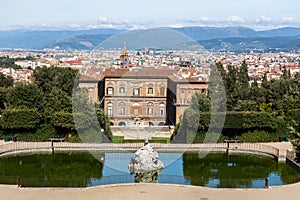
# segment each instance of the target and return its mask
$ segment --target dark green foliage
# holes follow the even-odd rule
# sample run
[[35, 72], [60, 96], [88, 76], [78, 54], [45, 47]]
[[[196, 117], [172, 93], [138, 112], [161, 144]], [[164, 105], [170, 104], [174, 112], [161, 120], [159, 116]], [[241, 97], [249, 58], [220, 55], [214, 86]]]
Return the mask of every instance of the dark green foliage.
[[75, 128], [73, 117], [73, 114], [68, 112], [60, 111], [62, 112], [57, 112], [53, 113], [50, 117], [51, 119], [50, 121], [53, 126], [59, 128], [64, 129], [68, 129], [70, 130]]
[[13, 87], [8, 88], [7, 93], [7, 103], [9, 106], [9, 108], [18, 108], [20, 109], [27, 108], [31, 109], [35, 108], [39, 110], [40, 111], [44, 108], [43, 101], [43, 96], [40, 89], [34, 84], [30, 84], [18, 83]]
[[244, 128], [243, 125], [244, 125], [244, 121], [243, 116], [244, 118], [244, 113], [242, 112], [227, 112], [226, 114], [226, 118], [224, 126], [224, 129], [240, 129]]
[[45, 111], [46, 115], [50, 115], [54, 113], [54, 112], [58, 112], [62, 111], [71, 113], [72, 111], [72, 100], [70, 95], [60, 89], [61, 88], [53, 87], [49, 93], [44, 93], [43, 98], [44, 98], [45, 106], [44, 113]]
[[[72, 97], [73, 87], [77, 88], [77, 71], [70, 68], [65, 68], [51, 67], [49, 68], [43, 67], [35, 69], [34, 74], [35, 81], [29, 84], [17, 83], [13, 88], [10, 79], [4, 76], [0, 77], [0, 85], [2, 77], [2, 86], [0, 86], [0, 96], [2, 112], [2, 116], [0, 125], [5, 134], [13, 134], [18, 136], [19, 140], [32, 141], [46, 141], [51, 137], [66, 137], [67, 133], [72, 133], [74, 137], [68, 138], [68, 141], [80, 141], [76, 128], [77, 128], [91, 138], [97, 132], [101, 136], [101, 131], [100, 127], [102, 127], [107, 135], [112, 135], [109, 126], [109, 121], [102, 110], [93, 104], [88, 103], [88, 98], [84, 97], [86, 106], [79, 105], [80, 111], [73, 114], [72, 103]], [[77, 127], [75, 127], [74, 116], [79, 116], [77, 122]], [[91, 116], [94, 116], [92, 121]]]
[[253, 143], [258, 142], [278, 142], [278, 140], [279, 134], [274, 133], [270, 133], [266, 131], [262, 130], [254, 130], [256, 131], [252, 131], [244, 133], [240, 136], [237, 137], [238, 140], [242, 142], [249, 142]]
[[[229, 139], [241, 137], [241, 140], [262, 142], [263, 141], [278, 141], [278, 137], [286, 136], [290, 137], [293, 135], [289, 133], [288, 128], [294, 120], [296, 122], [294, 126], [296, 130], [300, 130], [300, 113], [299, 109], [300, 105], [300, 72], [293, 79], [287, 70], [283, 69], [284, 74], [281, 79], [268, 81], [266, 75], [263, 76], [261, 86], [259, 86], [256, 80], [250, 85], [249, 83], [248, 68], [245, 60], [240, 67], [236, 67], [228, 65], [226, 71], [223, 67], [221, 63], [216, 63], [216, 65], [211, 67], [211, 81], [209, 84], [209, 93], [210, 103], [202, 100], [204, 99], [197, 94], [193, 98], [191, 106], [184, 114], [180, 123], [175, 127], [175, 133], [181, 133], [183, 138], [188, 138], [195, 137], [194, 141], [203, 141], [206, 132], [209, 132], [206, 136], [210, 137], [209, 131], [214, 134], [222, 130], [222, 136], [228, 137]], [[222, 90], [220, 86], [220, 82], [224, 83], [226, 94], [226, 99], [224, 100], [216, 94]], [[197, 127], [198, 133], [195, 135], [191, 134], [191, 127]], [[221, 112], [220, 109], [225, 101], [227, 112]], [[225, 122], [221, 119], [226, 118]], [[217, 77], [223, 79], [220, 81]], [[216, 107], [213, 105], [222, 105]], [[199, 116], [195, 115], [199, 112]]]
[[[247, 129], [262, 129], [275, 130], [275, 127], [276, 128], [274, 119], [272, 115], [268, 113], [256, 112], [237, 112], [215, 113], [211, 113], [205, 112], [207, 113], [201, 113], [201, 116], [199, 122], [201, 128], [205, 130], [208, 128], [210, 124], [210, 120], [212, 116], [216, 119], [220, 118], [225, 116], [226, 118], [224, 125], [224, 129], [236, 129], [241, 131]], [[216, 121], [214, 124], [216, 128], [222, 128], [222, 124], [220, 124]]]
[[13, 86], [14, 81], [12, 77], [4, 75], [5, 74], [0, 73], [0, 87], [7, 87], [5, 88], [12, 86]]
[[41, 141], [49, 141], [49, 138], [56, 138], [59, 136], [56, 134], [56, 130], [52, 125], [48, 124], [42, 124], [38, 129], [35, 134], [35, 136], [36, 140]]
[[15, 59], [7, 57], [0, 57], [0, 67], [3, 68], [7, 68], [20, 69], [21, 67], [14, 64], [17, 59]]
[[36, 109], [31, 109], [26, 108], [22, 109], [7, 109], [3, 111], [1, 119], [1, 128], [8, 131], [24, 129], [27, 130], [37, 129], [38, 126], [41, 120], [40, 115]]
[[248, 129], [254, 128], [263, 129], [275, 129], [275, 125], [274, 120], [271, 114], [263, 112], [246, 112], [244, 113], [243, 114], [243, 128]]
[[6, 88], [13, 86], [14, 81], [12, 77], [8, 76], [3, 75], [5, 74], [0, 73], [0, 109], [4, 109], [6, 108], [7, 96], [7, 91], [8, 89]]
[[70, 68], [52, 67], [49, 68], [45, 67], [39, 67], [34, 71], [33, 76], [35, 78], [35, 82], [40, 89], [44, 92], [46, 93], [50, 93], [55, 87], [58, 88], [64, 92], [71, 96], [77, 74], [77, 71], [74, 70]]

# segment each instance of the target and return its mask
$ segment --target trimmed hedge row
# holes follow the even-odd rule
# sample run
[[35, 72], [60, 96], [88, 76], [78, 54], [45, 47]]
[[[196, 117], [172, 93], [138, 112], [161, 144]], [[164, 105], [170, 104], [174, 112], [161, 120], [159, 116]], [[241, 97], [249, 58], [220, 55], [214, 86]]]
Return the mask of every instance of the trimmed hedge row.
[[[276, 129], [276, 124], [274, 118], [271, 113], [261, 112], [228, 112], [224, 113], [201, 113], [200, 115], [199, 124], [204, 125], [207, 129], [210, 125], [216, 128], [220, 128], [229, 129]], [[224, 127], [221, 119], [224, 119], [225, 117], [225, 120]]]

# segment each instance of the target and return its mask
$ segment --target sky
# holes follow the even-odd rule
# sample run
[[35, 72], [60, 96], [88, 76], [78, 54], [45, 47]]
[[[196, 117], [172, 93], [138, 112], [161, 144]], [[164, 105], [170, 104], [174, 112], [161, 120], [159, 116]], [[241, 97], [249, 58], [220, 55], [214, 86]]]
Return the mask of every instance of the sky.
[[268, 29], [287, 26], [300, 27], [300, 0], [197, 0], [110, 0], [106, 1], [98, 0], [12, 0], [8, 1], [2, 0], [0, 8], [0, 30], [5, 30], [22, 28], [43, 29], [76, 29], [99, 28], [106, 28], [133, 29], [155, 27], [209, 26], [221, 27], [228, 26], [245, 26], [257, 29]]

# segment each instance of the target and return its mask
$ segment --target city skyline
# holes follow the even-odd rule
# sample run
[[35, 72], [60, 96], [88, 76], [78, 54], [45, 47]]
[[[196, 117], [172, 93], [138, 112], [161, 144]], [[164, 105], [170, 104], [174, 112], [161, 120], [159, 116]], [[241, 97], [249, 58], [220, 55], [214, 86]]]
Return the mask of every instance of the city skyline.
[[125, 3], [113, 0], [104, 2], [93, 0], [80, 1], [75, 3], [69, 0], [62, 1], [54, 0], [46, 0], [42, 1], [32, 0], [22, 1], [20, 0], [2, 1], [2, 10], [0, 14], [0, 30], [7, 30], [24, 28], [39, 29], [83, 29], [100, 28], [133, 29], [157, 27], [209, 26], [221, 27], [228, 26], [246, 26], [259, 30], [276, 28], [289, 26], [300, 27], [300, 14], [297, 9], [300, 5], [300, 2], [295, 0], [269, 0], [263, 1], [255, 0], [247, 2], [236, 0], [226, 0], [197, 1], [191, 0], [181, 1], [177, 0], [169, 1], [160, 1], [156, 0], [143, 2], [134, 0]]

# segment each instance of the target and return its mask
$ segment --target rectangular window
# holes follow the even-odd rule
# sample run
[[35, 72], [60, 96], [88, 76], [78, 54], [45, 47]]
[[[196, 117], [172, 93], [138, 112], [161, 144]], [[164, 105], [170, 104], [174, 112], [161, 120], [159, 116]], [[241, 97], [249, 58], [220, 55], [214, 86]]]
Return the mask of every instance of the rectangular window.
[[160, 116], [164, 116], [164, 107], [161, 107], [160, 110]]
[[124, 94], [125, 92], [125, 88], [123, 87], [122, 86], [119, 90], [120, 94]]
[[108, 116], [112, 116], [113, 114], [113, 109], [110, 105], [108, 108]]
[[113, 87], [112, 89], [111, 87], [107, 89], [107, 95], [113, 95], [114, 91], [113, 92]]
[[135, 87], [133, 95], [134, 94], [136, 96], [140, 95], [139, 94], [139, 90], [140, 89], [136, 88]]
[[148, 115], [152, 115], [153, 113], [153, 108], [148, 108]]
[[180, 101], [181, 104], [185, 104], [185, 98], [181, 98]]
[[121, 107], [121, 114], [124, 115], [125, 113], [125, 107]]
[[153, 88], [148, 88], [148, 94], [153, 94]]

